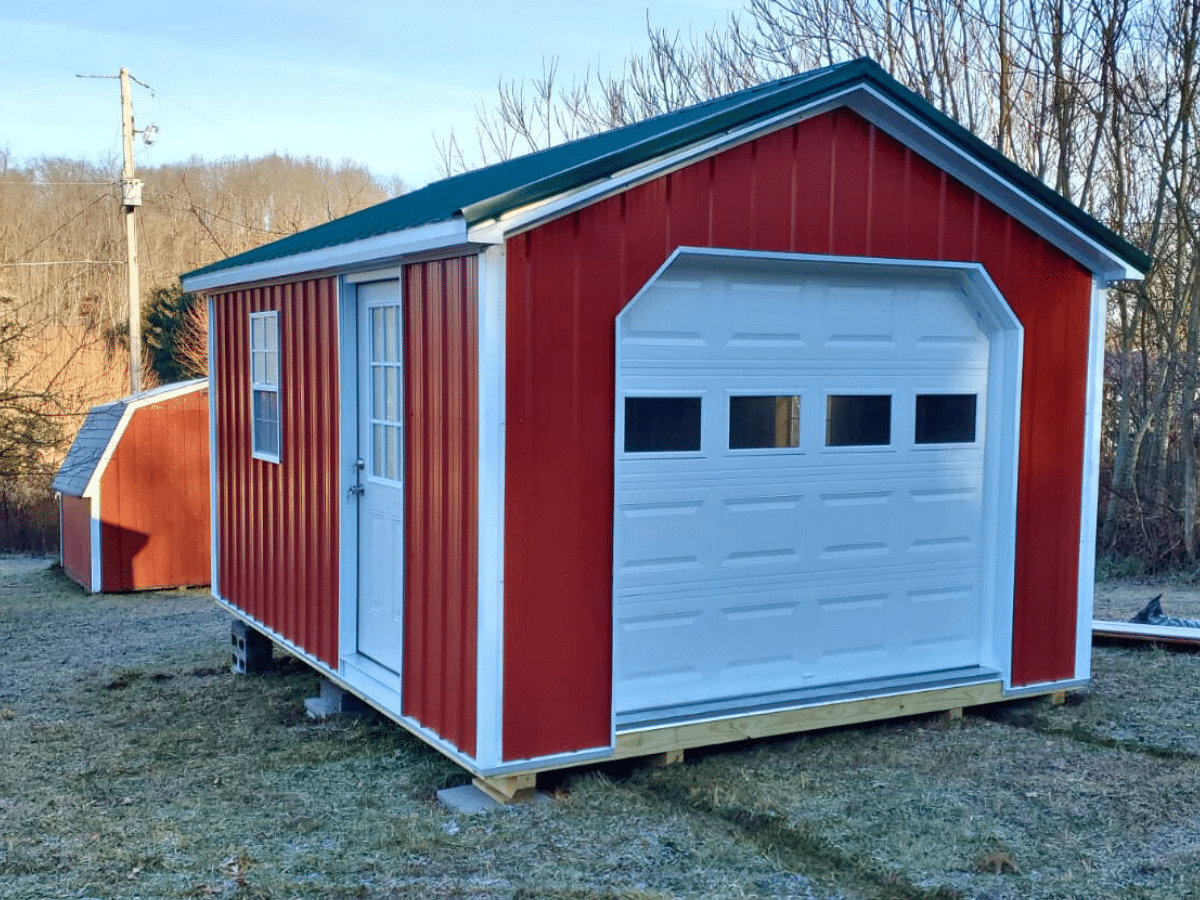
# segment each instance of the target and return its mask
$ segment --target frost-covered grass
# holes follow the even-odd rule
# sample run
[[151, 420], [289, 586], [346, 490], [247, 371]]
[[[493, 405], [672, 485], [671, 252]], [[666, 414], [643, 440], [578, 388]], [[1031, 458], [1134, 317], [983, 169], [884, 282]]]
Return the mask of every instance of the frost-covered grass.
[[543, 780], [548, 800], [475, 816], [455, 815], [435, 803], [436, 788], [466, 781], [465, 773], [391, 723], [380, 719], [308, 721], [301, 702], [319, 687], [309, 669], [282, 654], [268, 675], [239, 678], [228, 673], [229, 620], [200, 592], [88, 597], [47, 563], [0, 559], [0, 897], [5, 898], [553, 898], [575, 900], [735, 897], [790, 898], [1181, 898], [1200, 895], [1200, 745], [1193, 720], [1200, 715], [1200, 656], [1150, 650], [1098, 649], [1094, 684], [1061, 709], [1033, 700], [980, 711], [959, 722], [929, 716], [690, 753], [685, 765], [664, 769], [626, 765], [567, 772]]

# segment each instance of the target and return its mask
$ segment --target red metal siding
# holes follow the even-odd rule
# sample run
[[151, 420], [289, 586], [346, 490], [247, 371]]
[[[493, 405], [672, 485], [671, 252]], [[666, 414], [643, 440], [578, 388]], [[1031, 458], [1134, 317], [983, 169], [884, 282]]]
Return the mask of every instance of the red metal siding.
[[100, 518], [101, 590], [108, 592], [206, 584], [210, 581], [208, 390], [199, 390], [134, 409], [100, 478]]
[[1016, 221], [850, 111], [838, 110], [800, 123], [622, 193], [508, 241], [507, 403], [505, 516], [504, 757], [514, 759], [603, 745], [610, 732], [613, 339], [614, 317], [677, 246], [689, 245], [982, 262], [1026, 328], [1013, 660], [1016, 685], [1073, 677], [1090, 274]]
[[91, 591], [91, 539], [90, 524], [92, 499], [63, 495], [61, 499], [60, 517], [61, 531], [61, 556], [63, 569], [71, 578], [87, 589]]
[[405, 394], [406, 444], [404, 670], [403, 713], [427, 726], [471, 756], [475, 753], [477, 592], [477, 264], [474, 256], [409, 265], [404, 270]]
[[[338, 472], [338, 367], [336, 289], [334, 280], [325, 278], [234, 291], [214, 297], [212, 324], [214, 370], [211, 374], [216, 429], [218, 594], [331, 667], [337, 666], [339, 511]], [[279, 311], [280, 347], [281, 463], [252, 459], [249, 363], [249, 317], [252, 312]]]

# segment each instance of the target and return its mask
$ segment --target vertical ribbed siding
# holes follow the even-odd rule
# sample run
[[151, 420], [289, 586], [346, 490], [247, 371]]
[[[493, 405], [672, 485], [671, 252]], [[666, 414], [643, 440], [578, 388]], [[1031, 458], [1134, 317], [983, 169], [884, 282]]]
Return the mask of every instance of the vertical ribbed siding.
[[474, 256], [409, 265], [404, 269], [405, 397], [406, 443], [404, 669], [403, 711], [471, 756], [475, 751], [477, 591], [477, 262]]
[[[333, 279], [310, 280], [235, 291], [214, 297], [212, 399], [216, 424], [218, 567], [217, 594], [329, 666], [337, 667], [338, 597], [338, 374], [336, 289]], [[280, 347], [281, 463], [252, 459], [249, 354], [249, 315], [267, 310], [279, 311]]]
[[65, 572], [75, 581], [88, 590], [92, 590], [91, 571], [91, 514], [93, 499], [62, 494], [60, 510], [61, 540], [61, 564]]
[[1090, 274], [987, 201], [847, 109], [815, 117], [704, 160], [517, 236], [508, 242], [505, 520], [504, 757], [512, 760], [603, 745], [610, 739], [612, 452], [614, 388], [613, 319], [676, 247], [686, 245], [830, 254], [982, 262], [1025, 327], [1012, 680], [1019, 685], [1073, 677]]
[[129, 414], [129, 420], [100, 478], [101, 556], [101, 590], [124, 591], [207, 584], [210, 577], [208, 390], [200, 390], [136, 407]]

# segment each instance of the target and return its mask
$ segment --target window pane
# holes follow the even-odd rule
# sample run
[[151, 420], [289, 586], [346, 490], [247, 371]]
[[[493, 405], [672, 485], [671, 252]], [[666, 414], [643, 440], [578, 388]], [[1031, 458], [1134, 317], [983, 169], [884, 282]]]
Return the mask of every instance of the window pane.
[[396, 429], [391, 427], [384, 426], [386, 447], [385, 454], [385, 466], [384, 473], [386, 478], [394, 480], [396, 477]]
[[373, 437], [372, 474], [376, 477], [382, 477], [384, 473], [384, 426], [377, 424], [372, 425]]
[[827, 401], [826, 446], [878, 446], [890, 444], [891, 395], [829, 395]]
[[265, 349], [272, 351], [278, 350], [278, 319], [274, 316], [260, 318], [258, 321], [263, 325], [264, 329]]
[[251, 319], [251, 345], [252, 349], [263, 349], [265, 346], [265, 320], [261, 317], [255, 317]]
[[279, 419], [279, 396], [277, 392], [273, 391], [262, 391], [263, 403], [263, 415], [264, 419], [271, 422], [278, 423]]
[[278, 374], [278, 351], [271, 351], [264, 354], [265, 370], [263, 379], [266, 384], [277, 385], [279, 381]]
[[390, 421], [394, 422], [399, 421], [398, 406], [398, 369], [393, 366], [388, 366], [386, 370], [386, 396], [385, 417]]
[[252, 369], [252, 383], [262, 383], [264, 379], [265, 369], [262, 351], [252, 351], [251, 355]]
[[977, 397], [973, 394], [935, 394], [931, 395], [918, 395], [916, 399], [914, 441], [918, 444], [941, 443], [970, 443], [975, 442]]
[[383, 311], [379, 307], [372, 309], [372, 362], [378, 362], [383, 360]]
[[278, 394], [272, 391], [253, 391], [254, 404], [253, 429], [253, 448], [255, 452], [271, 455], [277, 455], [279, 451], [279, 425]]
[[371, 366], [373, 390], [372, 418], [377, 419], [383, 418], [384, 404], [384, 386], [383, 367], [376, 365]]
[[397, 353], [398, 343], [396, 327], [397, 323], [396, 308], [392, 306], [383, 307], [384, 311], [384, 360], [389, 361], [397, 361]]
[[729, 449], [778, 448], [793, 448], [799, 446], [799, 397], [794, 395], [757, 396], [731, 397], [729, 409]]
[[701, 397], [626, 397], [625, 402], [625, 429], [624, 452], [639, 452], [698, 451], [701, 445]]

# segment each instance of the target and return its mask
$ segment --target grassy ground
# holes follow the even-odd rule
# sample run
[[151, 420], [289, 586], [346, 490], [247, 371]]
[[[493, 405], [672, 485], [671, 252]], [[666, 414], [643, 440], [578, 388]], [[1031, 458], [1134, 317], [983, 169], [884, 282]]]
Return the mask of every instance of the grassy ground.
[[[302, 698], [316, 694], [319, 682], [306, 668], [285, 657], [264, 677], [236, 677], [228, 673], [228, 620], [200, 592], [89, 598], [43, 562], [0, 559], [0, 898], [523, 898], [657, 900], [700, 897], [937, 900], [956, 898], [1183, 898], [1200, 896], [1200, 656], [1128, 649], [1098, 649], [1094, 683], [1062, 709], [1031, 701], [984, 710], [958, 723], [927, 717], [722, 748], [668, 769], [629, 766], [565, 773], [550, 787], [552, 799], [476, 816], [454, 815], [435, 803], [435, 789], [467, 780], [463, 772], [392, 724], [375, 719], [311, 722], [304, 718]], [[1126, 585], [1124, 603], [1158, 590]]]

